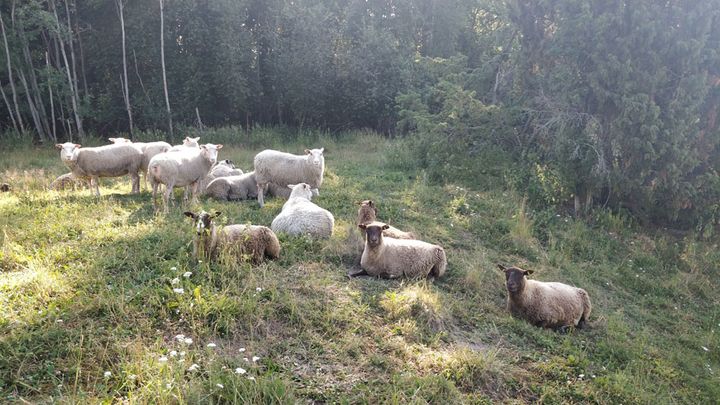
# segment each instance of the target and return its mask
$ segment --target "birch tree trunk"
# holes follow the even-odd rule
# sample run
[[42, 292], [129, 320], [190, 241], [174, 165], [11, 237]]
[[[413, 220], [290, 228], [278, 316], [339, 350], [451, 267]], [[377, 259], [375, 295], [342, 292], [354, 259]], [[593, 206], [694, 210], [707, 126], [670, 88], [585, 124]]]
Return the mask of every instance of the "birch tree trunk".
[[133, 139], [133, 121], [132, 112], [129, 95], [129, 91], [127, 69], [126, 44], [125, 26], [124, 23], [123, 0], [116, 0], [117, 5], [120, 18], [121, 27], [122, 43], [123, 67], [123, 94], [127, 112], [129, 121], [129, 126], [130, 138]]
[[20, 134], [19, 128], [16, 121], [13, 110], [7, 98], [5, 93], [1, 81], [0, 84], [0, 93], [9, 112], [9, 115], [12, 121], [14, 129], [15, 129], [16, 133]]
[[69, 4], [70, 0], [65, 0], [65, 6], [67, 21], [67, 26], [70, 33], [69, 43], [71, 60], [72, 65], [72, 76], [73, 80], [72, 84], [74, 88], [76, 96], [79, 100], [79, 92], [77, 74], [76, 60], [74, 48], [74, 39], [73, 26], [71, 20], [71, 16], [69, 8]]
[[168, 122], [170, 137], [171, 140], [174, 140], [171, 111], [170, 106], [167, 85], [166, 72], [164, 50], [164, 7], [163, 0], [159, 0], [160, 8], [160, 23], [161, 33], [160, 37], [161, 51], [161, 61], [163, 82], [164, 92]]
[[7, 40], [4, 22], [2, 18], [2, 14], [0, 12], [0, 29], [2, 30], [2, 34], [4, 43], [7, 62], [8, 75], [11, 88], [12, 96], [15, 109], [15, 114], [21, 130], [23, 133], [25, 130], [24, 125], [20, 114], [19, 105], [17, 98], [17, 94], [13, 78], [11, 61], [8, 42]]
[[[51, 115], [52, 131], [52, 135], [53, 141], [57, 143], [56, 120], [55, 115], [53, 95], [52, 87], [50, 77], [48, 76], [47, 84], [48, 86], [49, 96]], [[46, 66], [49, 74], [51, 67], [49, 57], [49, 51], [46, 51], [45, 55], [46, 57]]]
[[31, 54], [23, 25], [22, 23], [17, 25], [17, 27], [22, 44], [23, 52], [26, 62], [29, 67], [29, 79], [30, 85], [33, 91], [32, 96], [38, 116], [41, 125], [45, 134], [48, 134], [50, 130], [42, 94], [39, 88]]
[[31, 113], [32, 118], [36, 128], [37, 133], [41, 140], [44, 140], [45, 136], [45, 132], [42, 125], [36, 105], [32, 99], [30, 90], [26, 79], [23, 71], [19, 69], [19, 75], [22, 84], [25, 90], [26, 97]]
[[[63, 38], [59, 38], [60, 49], [66, 69], [66, 73], [71, 95], [71, 100], [78, 134], [81, 139], [84, 139], [84, 132], [82, 126], [82, 122], [78, 112], [78, 104], [76, 88], [73, 83], [70, 64], [68, 62], [67, 54], [65, 50]], [[52, 7], [55, 18], [57, 33], [58, 37], [62, 32], [56, 7], [55, 6], [54, 0], [49, 0]]]

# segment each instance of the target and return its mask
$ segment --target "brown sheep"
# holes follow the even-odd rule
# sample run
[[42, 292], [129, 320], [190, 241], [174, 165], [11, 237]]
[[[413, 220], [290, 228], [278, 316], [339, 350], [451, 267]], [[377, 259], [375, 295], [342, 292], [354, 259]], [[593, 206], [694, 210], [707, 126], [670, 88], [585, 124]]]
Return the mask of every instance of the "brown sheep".
[[587, 321], [592, 308], [589, 296], [585, 290], [556, 282], [543, 282], [527, 279], [527, 275], [532, 274], [533, 270], [526, 270], [516, 267], [508, 267], [498, 264], [499, 268], [506, 274], [506, 285], [508, 293], [507, 308], [511, 314], [517, 318], [523, 319], [536, 326], [560, 330], [564, 330], [569, 327], [576, 327], [581, 328]]
[[[377, 208], [372, 200], [365, 200], [358, 203], [360, 207], [358, 210], [357, 225], [366, 224], [377, 221]], [[389, 225], [388, 228], [383, 231], [383, 236], [398, 239], [417, 239], [416, 235], [411, 232], [405, 232]], [[365, 230], [360, 228], [364, 238], [365, 235]]]

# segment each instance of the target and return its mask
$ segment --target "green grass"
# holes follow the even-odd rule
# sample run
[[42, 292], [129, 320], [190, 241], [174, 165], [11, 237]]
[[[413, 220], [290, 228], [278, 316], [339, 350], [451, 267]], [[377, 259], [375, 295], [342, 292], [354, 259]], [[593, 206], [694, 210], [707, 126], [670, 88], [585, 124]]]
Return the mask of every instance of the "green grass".
[[[245, 263], [196, 263], [190, 258], [192, 230], [178, 203], [167, 216], [154, 214], [148, 191], [132, 197], [128, 179], [102, 179], [100, 199], [86, 190], [57, 192], [44, 189], [57, 176], [66, 172], [55, 149], [18, 146], [0, 151], [0, 181], [12, 183], [13, 192], [0, 194], [0, 402], [261, 403], [527, 403], [714, 403], [720, 398], [720, 310], [717, 242], [642, 230], [628, 220], [601, 210], [585, 221], [528, 209], [521, 194], [500, 186], [500, 178], [436, 185], [410, 160], [404, 142], [358, 132], [336, 136], [307, 132], [298, 139], [266, 128], [248, 135], [229, 127], [203, 135], [203, 140], [227, 144], [219, 158], [229, 158], [248, 171], [255, 153], [267, 147], [299, 152], [306, 147], [326, 147], [327, 174], [316, 202], [336, 215], [334, 235], [328, 242], [281, 236], [281, 259], [255, 267]], [[447, 276], [437, 282], [346, 277], [358, 265], [363, 242], [355, 228], [356, 200], [375, 199], [382, 219], [446, 248], [449, 264]], [[587, 289], [595, 305], [588, 328], [563, 335], [511, 318], [505, 309], [504, 279], [494, 265], [499, 262], [533, 268], [536, 279], [567, 282]], [[194, 209], [220, 210], [223, 223], [269, 224], [284, 202], [273, 198], [260, 210], [256, 202], [222, 203], [203, 199]], [[177, 334], [193, 340], [188, 344], [176, 338]], [[475, 183], [483, 186], [472, 190], [463, 185]]]

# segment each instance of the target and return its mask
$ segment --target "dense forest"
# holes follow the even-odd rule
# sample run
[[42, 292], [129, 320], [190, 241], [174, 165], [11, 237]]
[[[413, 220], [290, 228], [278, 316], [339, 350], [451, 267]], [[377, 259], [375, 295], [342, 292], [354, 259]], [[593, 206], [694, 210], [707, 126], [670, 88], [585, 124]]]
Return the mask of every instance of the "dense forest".
[[168, 140], [178, 141], [184, 128], [234, 126], [240, 131], [258, 125], [324, 129], [335, 132], [363, 127], [406, 139], [413, 153], [435, 180], [456, 177], [476, 183], [495, 161], [510, 185], [523, 191], [532, 205], [571, 210], [579, 214], [597, 205], [628, 213], [641, 221], [695, 230], [705, 237], [713, 233], [720, 219], [720, 130], [717, 115], [720, 104], [720, 0], [619, 1], [615, 0], [176, 0], [4, 0], [0, 6], [0, 88], [4, 102], [0, 108], [0, 125], [5, 139], [30, 138], [38, 144], [123, 132], [136, 136], [143, 131], [162, 129]]

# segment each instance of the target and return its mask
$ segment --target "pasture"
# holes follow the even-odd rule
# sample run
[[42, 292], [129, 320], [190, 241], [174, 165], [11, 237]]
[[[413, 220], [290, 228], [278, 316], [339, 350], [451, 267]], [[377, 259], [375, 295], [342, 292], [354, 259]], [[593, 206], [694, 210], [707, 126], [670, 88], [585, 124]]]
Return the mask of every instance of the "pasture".
[[[181, 213], [187, 208], [222, 211], [220, 222], [269, 225], [284, 201], [270, 198], [262, 210], [255, 201], [219, 202], [202, 198], [197, 206], [181, 207], [179, 189], [168, 215], [156, 214], [147, 188], [131, 196], [129, 178], [101, 179], [99, 199], [86, 189], [60, 192], [45, 189], [54, 178], [67, 172], [54, 148], [11, 145], [0, 149], [0, 182], [9, 182], [14, 190], [0, 195], [0, 402], [135, 403], [528, 403], [713, 403], [720, 397], [720, 309], [717, 243], [658, 229], [644, 230], [621, 215], [599, 210], [583, 221], [555, 211], [533, 211], [524, 206], [522, 193], [505, 187], [503, 178], [474, 179], [458, 178], [456, 183], [433, 184], [407, 153], [408, 143], [361, 131], [337, 135], [309, 132], [292, 139], [277, 130], [261, 129], [245, 135], [228, 128], [202, 134], [202, 141], [226, 144], [218, 156], [249, 172], [254, 154], [268, 147], [300, 154], [305, 147], [325, 147], [326, 176], [315, 203], [335, 214], [334, 234], [328, 242], [280, 236], [281, 258], [255, 267], [247, 263], [197, 263], [191, 259], [192, 225]], [[358, 200], [374, 199], [381, 219], [446, 248], [448, 271], [440, 280], [383, 280], [366, 277], [348, 278], [347, 272], [358, 268], [363, 244], [355, 223]], [[506, 312], [504, 278], [495, 263], [514, 264], [535, 270], [534, 279], [562, 282], [582, 287], [591, 295], [594, 309], [587, 328], [566, 334], [540, 329], [513, 318]]]

